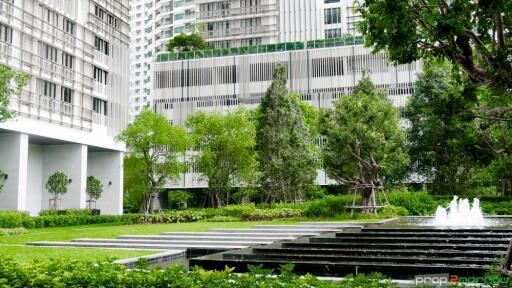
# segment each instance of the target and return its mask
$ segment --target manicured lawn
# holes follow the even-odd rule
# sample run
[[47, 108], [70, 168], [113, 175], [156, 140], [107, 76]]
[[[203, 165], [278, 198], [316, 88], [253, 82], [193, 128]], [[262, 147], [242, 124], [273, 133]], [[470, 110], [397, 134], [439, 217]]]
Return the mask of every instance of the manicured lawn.
[[[261, 224], [296, 224], [299, 220], [276, 220], [278, 221], [256, 222], [205, 222], [162, 224], [130, 225], [116, 224], [111, 223], [94, 225], [33, 229], [27, 234], [7, 236], [0, 236], [0, 253], [7, 255], [21, 262], [26, 262], [34, 259], [55, 258], [100, 261], [110, 258], [121, 259], [157, 253], [155, 251], [118, 250], [114, 249], [65, 248], [39, 247], [24, 246], [24, 243], [38, 241], [68, 241], [78, 238], [114, 238], [120, 235], [128, 235], [159, 234], [163, 232], [199, 232], [206, 231], [211, 228], [249, 228], [254, 225]], [[336, 221], [340, 219], [301, 219], [301, 221]], [[377, 220], [365, 220], [368, 221], [379, 221]]]

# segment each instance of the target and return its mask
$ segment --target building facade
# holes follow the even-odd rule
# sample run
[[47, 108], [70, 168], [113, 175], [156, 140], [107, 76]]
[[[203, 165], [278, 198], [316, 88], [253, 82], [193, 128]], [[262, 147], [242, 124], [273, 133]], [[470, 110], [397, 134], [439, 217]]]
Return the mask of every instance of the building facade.
[[123, 182], [122, 165], [124, 146], [114, 141], [114, 136], [125, 127], [128, 119], [128, 83], [129, 57], [128, 0], [0, 0], [0, 62], [28, 75], [28, 81], [20, 96], [12, 96], [10, 100], [11, 109], [16, 112], [16, 117], [0, 124], [0, 167], [7, 175], [4, 188], [0, 195], [0, 210], [26, 210], [33, 215], [49, 207], [49, 196], [44, 186], [48, 177], [56, 171], [64, 172], [70, 179], [68, 191], [62, 198], [60, 208], [86, 208], [87, 203], [86, 186], [86, 176], [95, 176], [103, 182], [104, 194], [97, 202], [97, 207], [104, 214], [122, 214], [122, 194]]
[[130, 119], [134, 118], [143, 108], [151, 104], [150, 66], [157, 54], [166, 50], [167, 43], [176, 35], [195, 31], [203, 36], [212, 48], [226, 48], [280, 43], [285, 42], [304, 41], [333, 38], [355, 34], [354, 25], [359, 18], [353, 14], [353, 0], [194, 0], [131, 0], [131, 58]]
[[[422, 69], [422, 62], [417, 62], [406, 65], [393, 66], [389, 64], [385, 53], [372, 54], [371, 50], [361, 45], [363, 38], [350, 36], [333, 40], [323, 40], [265, 45], [248, 49], [222, 49], [210, 51], [206, 54], [201, 52], [193, 53], [168, 53], [159, 55], [156, 62], [152, 64], [152, 85], [154, 110], [158, 113], [166, 116], [171, 124], [183, 126], [188, 116], [198, 111], [211, 111], [222, 112], [242, 106], [252, 108], [258, 105], [272, 81], [274, 69], [279, 63], [288, 67], [288, 87], [290, 91], [298, 93], [302, 100], [317, 108], [331, 108], [333, 101], [351, 93], [353, 88], [363, 76], [367, 72], [379, 89], [387, 90], [395, 106], [403, 106], [413, 92], [416, 79], [416, 73]], [[193, 188], [205, 187], [206, 183], [191, 169], [179, 180], [168, 187]], [[324, 185], [331, 183], [323, 171], [318, 171], [317, 183]]]

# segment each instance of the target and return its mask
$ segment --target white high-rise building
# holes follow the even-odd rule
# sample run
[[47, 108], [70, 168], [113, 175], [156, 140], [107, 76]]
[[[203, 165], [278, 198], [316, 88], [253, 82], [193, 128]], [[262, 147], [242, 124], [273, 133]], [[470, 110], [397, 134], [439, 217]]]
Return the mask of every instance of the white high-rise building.
[[0, 124], [0, 167], [7, 175], [4, 188], [0, 195], [0, 210], [21, 210], [36, 214], [41, 210], [49, 207], [49, 196], [45, 188], [45, 183], [50, 175], [58, 171], [65, 173], [70, 179], [68, 191], [61, 199], [60, 208], [86, 208], [88, 198], [86, 194], [86, 178], [93, 175], [103, 182], [104, 192], [96, 204], [103, 214], [122, 214], [122, 198], [123, 179], [122, 166], [124, 146], [114, 140], [114, 136], [127, 125], [128, 113], [129, 30], [128, 26], [129, 0], [0, 0], [0, 62], [28, 75], [28, 81], [19, 97], [13, 95], [10, 100], [10, 107], [15, 113], [15, 118]]
[[347, 34], [351, 35], [355, 33], [354, 24], [358, 19], [353, 13], [353, 0], [194, 0], [131, 0], [131, 67], [132, 65], [130, 96], [130, 118], [132, 119], [146, 106], [152, 103], [149, 71], [152, 62], [158, 53], [165, 51], [167, 43], [176, 35], [195, 31], [202, 35], [212, 48], [223, 48], [269, 44], [282, 42], [305, 41], [339, 37]]

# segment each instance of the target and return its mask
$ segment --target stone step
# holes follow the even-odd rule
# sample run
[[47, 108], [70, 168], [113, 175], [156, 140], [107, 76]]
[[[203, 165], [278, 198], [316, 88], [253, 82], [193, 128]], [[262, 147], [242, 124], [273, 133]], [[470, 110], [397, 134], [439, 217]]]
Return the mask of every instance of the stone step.
[[204, 236], [184, 235], [126, 235], [122, 235], [117, 237], [117, 239], [126, 239], [149, 240], [179, 240], [184, 241], [195, 240], [202, 241], [200, 240], [212, 241], [233, 242], [239, 241], [258, 242], [273, 242], [285, 240], [293, 240], [297, 237], [286, 236], [278, 237], [256, 237], [236, 236], [232, 236], [228, 234], [220, 236], [213, 236], [205, 234]]
[[[429, 238], [433, 236], [433, 232], [428, 232], [424, 233], [420, 232], [367, 232], [365, 231], [361, 233], [345, 232], [340, 233], [336, 233], [336, 237], [367, 237], [371, 236], [373, 237], [388, 236], [406, 238], [406, 239], [413, 238], [420, 238], [424, 237]], [[448, 232], [440, 232], [435, 234], [435, 238], [451, 238], [455, 237], [460, 238], [468, 238], [472, 237], [477, 238], [485, 237], [500, 238], [512, 238], [512, 233], [499, 233], [477, 232], [468, 232], [464, 233]]]
[[476, 250], [499, 251], [506, 251], [509, 245], [487, 244], [466, 244], [432, 243], [382, 243], [345, 241], [347, 242], [333, 243], [321, 243], [311, 242], [307, 243], [295, 242], [287, 242], [280, 244], [284, 247], [302, 247], [303, 249], [330, 248], [336, 249], [341, 248], [351, 248], [382, 249], [439, 249], [464, 250]]
[[198, 244], [181, 245], [177, 244], [146, 244], [124, 243], [105, 243], [97, 242], [93, 243], [75, 242], [31, 242], [26, 245], [33, 246], [62, 247], [74, 247], [97, 248], [103, 248], [105, 249], [116, 248], [144, 250], [176, 250], [199, 249], [205, 249], [221, 251], [240, 249], [248, 246], [235, 245], [217, 246]]
[[474, 258], [469, 255], [466, 257], [418, 257], [411, 256], [407, 257], [401, 256], [388, 256], [374, 255], [370, 258], [367, 256], [345, 255], [321, 255], [299, 254], [288, 254], [288, 255], [269, 253], [262, 254], [232, 253], [228, 252], [223, 254], [223, 259], [241, 259], [246, 260], [250, 259], [273, 260], [287, 260], [291, 263], [304, 260], [309, 261], [319, 261], [332, 263], [355, 262], [373, 262], [398, 263], [427, 264], [437, 263], [449, 265], [461, 265], [465, 264], [470, 265], [491, 265], [497, 262], [497, 258]]
[[[379, 272], [389, 277], [400, 279], [410, 279], [411, 275], [426, 274], [446, 274], [462, 276], [484, 275], [491, 266], [485, 265], [474, 265], [466, 264], [462, 265], [430, 264], [395, 263], [379, 262], [366, 262], [350, 261], [334, 263], [327, 261], [302, 260], [294, 262], [294, 272], [301, 274], [307, 273], [318, 276], [343, 276], [349, 274], [355, 274], [362, 273], [369, 274], [375, 272]], [[215, 254], [216, 257], [208, 256], [190, 259], [190, 266], [199, 266], [209, 270], [221, 270], [226, 267], [233, 267], [237, 273], [242, 273], [248, 271], [248, 266], [261, 265], [266, 269], [279, 269], [281, 265], [290, 263], [289, 259], [249, 259], [245, 260], [233, 259], [222, 259], [221, 254]]]
[[80, 239], [75, 239], [71, 242], [80, 243], [105, 243], [134, 244], [140, 244], [163, 245], [180, 245], [186, 247], [189, 245], [203, 245], [207, 247], [228, 247], [237, 246], [246, 247], [265, 244], [271, 244], [273, 241], [230, 241], [226, 242], [221, 240], [180, 240], [159, 240], [137, 239], [105, 239], [85, 238]]
[[[409, 238], [405, 240], [409, 243], [434, 243], [467, 244], [508, 244], [511, 240], [508, 238], [445, 238], [447, 237], [439, 238], [430, 238], [422, 237], [420, 238]], [[328, 243], [343, 243], [347, 241], [358, 241], [378, 243], [384, 242], [385, 243], [403, 243], [405, 238], [397, 237], [383, 237], [385, 236], [377, 237], [357, 237], [345, 236], [341, 235], [335, 238], [317, 238], [315, 237], [310, 239], [311, 242]]]
[[[352, 228], [356, 226], [342, 226], [332, 225], [334, 226], [323, 225], [317, 226], [319, 225], [307, 225], [303, 224], [305, 225], [297, 225], [293, 226], [287, 225], [255, 225], [251, 228], [256, 229], [285, 229], [302, 230], [306, 231], [315, 230], [326, 230], [339, 231], [343, 229], [341, 228], [345, 228], [349, 227]], [[358, 226], [362, 228], [364, 226]]]
[[270, 228], [258, 228], [236, 229], [212, 228], [214, 229], [210, 229], [211, 232], [232, 233], [277, 233], [281, 235], [287, 234], [290, 235], [317, 235], [321, 233], [333, 232], [337, 232], [337, 230], [327, 229], [303, 230], [305, 229], [292, 229]]
[[406, 232], [412, 232], [435, 233], [478, 233], [483, 232], [492, 234], [493, 233], [511, 233], [511, 230], [495, 228], [483, 229], [470, 228], [466, 229], [455, 229], [457, 228], [452, 229], [446, 228], [448, 229], [440, 228], [410, 228], [406, 227], [400, 228], [391, 228], [374, 227], [370, 228], [363, 228], [361, 232], [365, 233], [366, 232], [383, 232], [387, 233]]
[[223, 237], [223, 236], [246, 237], [260, 237], [282, 239], [285, 237], [289, 237], [294, 238], [301, 237], [307, 235], [318, 235], [318, 233], [306, 234], [302, 233], [295, 233], [281, 232], [275, 231], [268, 233], [264, 233], [260, 231], [253, 232], [236, 230], [237, 231], [225, 232], [219, 232], [215, 231], [205, 232], [164, 232], [159, 235], [166, 236], [196, 236], [203, 237], [218, 236]]
[[361, 222], [302, 222], [296, 225], [300, 226], [304, 226], [323, 227], [342, 227], [340, 228], [349, 227], [354, 227], [358, 228], [360, 227], [364, 227], [371, 223]]
[[433, 249], [429, 250], [413, 249], [402, 249], [398, 250], [394, 249], [379, 249], [357, 248], [326, 248], [304, 249], [300, 247], [296, 248], [292, 247], [266, 246], [261, 247], [256, 247], [252, 248], [253, 253], [258, 254], [279, 254], [283, 255], [290, 254], [317, 255], [362, 255], [366, 257], [381, 256], [385, 255], [388, 256], [408, 256], [419, 257], [417, 256], [430, 257], [436, 256], [445, 257], [458, 257], [469, 254], [474, 258], [489, 258], [500, 259], [498, 258], [506, 252], [497, 252], [494, 254], [490, 254], [489, 251], [481, 250], [471, 250], [465, 251], [444, 249], [444, 250]]

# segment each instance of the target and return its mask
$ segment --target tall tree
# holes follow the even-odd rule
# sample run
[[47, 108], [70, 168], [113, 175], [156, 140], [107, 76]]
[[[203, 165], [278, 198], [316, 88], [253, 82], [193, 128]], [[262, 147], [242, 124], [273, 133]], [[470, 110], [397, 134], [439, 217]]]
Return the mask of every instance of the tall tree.
[[194, 51], [208, 49], [208, 45], [204, 39], [200, 35], [196, 33], [189, 34], [189, 35], [183, 33], [176, 36], [170, 40], [167, 46], [168, 51], [176, 52], [189, 51]]
[[472, 118], [464, 112], [473, 107], [474, 102], [465, 100], [461, 93], [463, 89], [462, 85], [452, 77], [452, 66], [444, 62], [426, 63], [423, 73], [419, 75], [414, 93], [410, 98], [407, 106], [404, 110], [404, 115], [408, 122], [408, 151], [411, 158], [411, 167], [413, 172], [422, 177], [431, 185], [427, 186], [432, 193], [450, 193], [456, 195], [465, 195], [470, 189], [470, 180], [477, 170], [481, 169], [482, 165], [488, 165], [493, 156], [488, 149], [481, 149], [485, 144], [478, 135], [476, 126]]
[[189, 117], [187, 121], [187, 125], [190, 129], [191, 139], [198, 154], [194, 157], [193, 161], [197, 170], [206, 177], [208, 184], [207, 192], [210, 205], [214, 207], [221, 207], [229, 203], [234, 187], [246, 184], [250, 181], [254, 174], [256, 166], [255, 153], [255, 125], [249, 118], [246, 110], [240, 109], [226, 114], [199, 112]]
[[132, 213], [145, 211], [144, 202], [146, 197], [150, 192], [150, 183], [146, 175], [146, 166], [143, 159], [134, 154], [127, 154], [124, 159], [123, 165], [124, 179], [123, 203], [124, 209]]
[[287, 72], [286, 67], [280, 65], [275, 68], [273, 82], [262, 99], [257, 119], [257, 149], [259, 160], [259, 167], [261, 171], [261, 185], [267, 201], [278, 201], [299, 202], [304, 200], [304, 192], [315, 181], [318, 164], [315, 158], [310, 132], [304, 121], [304, 116], [300, 109], [298, 100], [287, 91]]
[[141, 160], [145, 181], [149, 186], [148, 192], [144, 196], [143, 210], [145, 214], [152, 213], [157, 203], [160, 190], [167, 181], [179, 176], [185, 165], [178, 157], [184, 154], [188, 144], [188, 138], [184, 130], [170, 125], [165, 117], [154, 113], [148, 109], [144, 109], [127, 128], [116, 137], [117, 140], [126, 143], [127, 148], [134, 157]]
[[9, 108], [10, 102], [9, 97], [16, 96], [20, 95], [21, 92], [26, 83], [27, 78], [26, 74], [18, 72], [14, 70], [8, 66], [0, 64], [0, 123], [1, 123], [13, 117], [14, 116], [13, 112]]
[[[370, 206], [373, 201], [372, 197], [374, 190], [382, 188], [386, 179], [398, 175], [403, 175], [403, 171], [410, 159], [405, 151], [405, 137], [404, 132], [400, 126], [398, 110], [393, 105], [385, 93], [377, 90], [368, 76], [364, 76], [360, 82], [354, 88], [352, 96], [345, 96], [334, 102], [334, 109], [328, 111], [322, 120], [321, 129], [322, 133], [327, 139], [323, 152], [324, 165], [329, 176], [340, 184], [347, 185], [361, 192], [362, 198], [362, 206]], [[363, 212], [371, 212], [370, 209], [363, 209]]]

